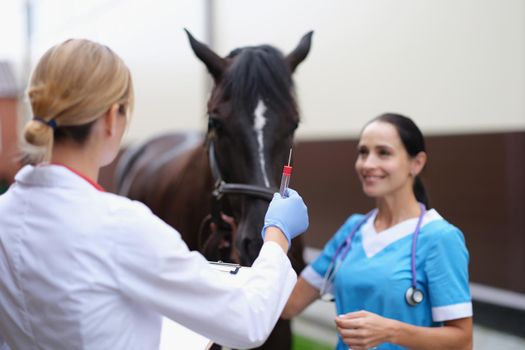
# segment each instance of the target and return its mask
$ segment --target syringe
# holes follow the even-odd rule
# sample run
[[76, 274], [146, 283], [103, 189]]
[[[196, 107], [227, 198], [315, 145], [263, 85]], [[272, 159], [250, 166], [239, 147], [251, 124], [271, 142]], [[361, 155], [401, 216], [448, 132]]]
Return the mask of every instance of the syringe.
[[290, 180], [292, 172], [292, 167], [290, 166], [292, 153], [292, 149], [290, 149], [288, 163], [287, 165], [284, 165], [280, 187], [280, 194], [284, 199], [286, 191], [289, 185]]

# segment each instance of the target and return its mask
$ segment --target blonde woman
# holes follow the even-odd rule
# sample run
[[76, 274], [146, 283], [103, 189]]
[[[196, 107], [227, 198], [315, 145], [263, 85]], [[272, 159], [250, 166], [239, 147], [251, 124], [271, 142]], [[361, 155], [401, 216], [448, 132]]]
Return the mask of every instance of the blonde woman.
[[122, 60], [110, 48], [88, 40], [69, 40], [49, 49], [39, 61], [32, 75], [28, 93], [34, 116], [25, 127], [25, 140], [43, 150], [39, 164], [25, 166], [16, 176], [16, 181], [0, 199], [0, 339], [0, 348], [27, 349], [155, 349], [159, 347], [161, 316], [165, 316], [223, 345], [238, 348], [255, 347], [264, 342], [278, 318], [296, 280], [296, 276], [286, 255], [291, 238], [305, 231], [308, 224], [307, 210], [300, 196], [291, 189], [288, 198], [275, 197], [266, 213], [264, 245], [247, 278], [240, 281], [212, 268], [199, 253], [189, 251], [177, 232], [154, 215], [142, 204], [104, 191], [97, 183], [99, 168], [111, 162], [117, 153], [134, 101], [131, 73]]

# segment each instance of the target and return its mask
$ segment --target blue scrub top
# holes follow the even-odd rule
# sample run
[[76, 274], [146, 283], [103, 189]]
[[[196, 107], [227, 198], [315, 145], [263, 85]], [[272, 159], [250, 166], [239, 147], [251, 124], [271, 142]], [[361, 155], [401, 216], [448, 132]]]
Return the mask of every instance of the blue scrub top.
[[[415, 306], [409, 306], [405, 299], [405, 293], [411, 285], [411, 246], [417, 218], [404, 221], [378, 234], [373, 227], [375, 213], [357, 231], [351, 244], [351, 248], [336, 273], [333, 285], [336, 308], [339, 315], [362, 310], [371, 312], [417, 326], [441, 326], [443, 321], [473, 316], [468, 280], [468, 263], [469, 257], [463, 235], [460, 230], [446, 221], [433, 209], [425, 214], [417, 241], [416, 258], [417, 287], [425, 294], [422, 303]], [[321, 254], [301, 275], [318, 289], [338, 246], [363, 219], [364, 215], [352, 215], [327, 244]], [[387, 343], [379, 345], [378, 349], [402, 349], [402, 347]], [[340, 338], [337, 349], [349, 349]]]

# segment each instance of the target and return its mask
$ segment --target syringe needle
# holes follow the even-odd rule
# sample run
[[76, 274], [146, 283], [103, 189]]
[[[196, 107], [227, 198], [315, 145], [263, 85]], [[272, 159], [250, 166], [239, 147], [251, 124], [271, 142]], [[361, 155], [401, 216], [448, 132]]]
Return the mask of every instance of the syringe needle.
[[289, 155], [288, 164], [286, 165], [290, 166], [292, 153], [292, 148], [290, 148]]

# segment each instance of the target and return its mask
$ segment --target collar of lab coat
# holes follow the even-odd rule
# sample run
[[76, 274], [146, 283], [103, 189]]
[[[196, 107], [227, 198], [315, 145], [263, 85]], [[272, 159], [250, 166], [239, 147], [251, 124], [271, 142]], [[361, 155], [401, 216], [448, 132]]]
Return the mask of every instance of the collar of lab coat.
[[43, 164], [35, 166], [29, 165], [24, 166], [15, 176], [15, 181], [21, 184], [32, 186], [54, 187], [65, 188], [81, 188], [92, 189], [94, 188], [100, 191], [104, 191], [104, 189], [98, 184], [90, 180], [86, 177], [65, 166], [54, 164]]

